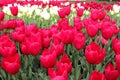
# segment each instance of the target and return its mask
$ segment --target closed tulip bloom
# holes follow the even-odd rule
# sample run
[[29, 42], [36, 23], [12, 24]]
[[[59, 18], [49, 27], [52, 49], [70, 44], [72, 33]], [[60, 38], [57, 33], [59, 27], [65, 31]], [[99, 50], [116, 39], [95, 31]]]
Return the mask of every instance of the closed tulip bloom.
[[17, 27], [14, 32], [13, 30], [11, 33], [12, 38], [16, 41], [21, 42], [23, 42], [26, 36], [25, 33], [25, 28], [23, 27]]
[[59, 10], [58, 13], [60, 18], [65, 18], [65, 16], [69, 15], [71, 10], [70, 8], [72, 7], [68, 6], [66, 7], [65, 7]]
[[67, 18], [63, 18], [63, 19], [58, 20], [58, 27], [61, 31], [61, 29], [65, 29], [68, 28], [69, 24], [69, 22]]
[[17, 16], [18, 12], [18, 6], [13, 6], [11, 7], [10, 8], [11, 13], [13, 16]]
[[74, 44], [75, 49], [80, 50], [84, 47], [86, 39], [86, 35], [85, 37], [84, 34], [81, 32], [77, 32], [74, 37], [73, 42], [73, 46]]
[[95, 37], [98, 32], [99, 28], [98, 29], [98, 25], [88, 24], [90, 25], [86, 26], [86, 31], [88, 35], [88, 36], [93, 37]]
[[70, 59], [67, 54], [63, 54], [62, 58], [56, 63], [56, 66], [60, 74], [61, 73], [63, 73], [61, 72], [65, 70], [69, 73], [72, 69], [72, 64], [70, 60]]
[[83, 14], [84, 10], [84, 8], [78, 8], [79, 9], [76, 9], [77, 14], [80, 18]]
[[17, 26], [17, 27], [24, 26], [24, 20], [20, 19], [18, 20], [16, 20]]
[[43, 37], [42, 43], [42, 47], [47, 48], [50, 46], [50, 38], [49, 37], [45, 37], [44, 39]]
[[43, 67], [48, 69], [49, 68], [55, 67], [54, 66], [56, 63], [56, 56], [57, 58], [56, 52], [51, 49], [52, 50], [45, 49], [44, 51], [43, 49], [42, 55], [40, 57], [40, 61]]
[[116, 30], [116, 26], [114, 25], [110, 25], [105, 23], [104, 25], [103, 23], [103, 26], [101, 30], [102, 32], [102, 37], [106, 38], [104, 39], [108, 39], [113, 38], [111, 37], [115, 34]]
[[99, 71], [94, 70], [94, 72], [93, 70], [90, 76], [89, 80], [106, 80], [104, 74], [97, 72]]
[[74, 20], [74, 27], [77, 28], [75, 29], [79, 31], [83, 28], [83, 24], [79, 17], [75, 17]]
[[31, 54], [35, 56], [37, 56], [39, 53], [41, 49], [42, 45], [42, 43], [41, 38], [36, 37], [38, 36], [32, 36], [34, 37], [27, 38], [24, 40], [25, 41], [21, 43], [21, 50], [23, 54]]
[[0, 21], [3, 21], [4, 19], [4, 12], [0, 11]]
[[15, 28], [17, 27], [17, 23], [15, 19], [10, 19], [9, 21], [8, 19], [8, 24], [10, 25], [8, 25], [10, 29]]
[[7, 42], [3, 42], [0, 46], [0, 51], [2, 52], [0, 52], [3, 57], [9, 57], [14, 55], [17, 51], [15, 43], [9, 41]]
[[93, 64], [98, 64], [102, 62], [106, 54], [106, 52], [103, 48], [102, 50], [99, 45], [94, 42], [91, 42], [90, 44], [86, 46], [85, 53], [85, 57], [88, 63]]
[[[61, 30], [60, 38], [63, 43], [66, 44], [71, 44], [73, 42], [74, 36], [74, 32], [72, 28], [71, 29]], [[68, 35], [69, 35], [69, 36], [68, 37]]]
[[113, 38], [112, 43], [112, 48], [115, 53], [116, 54], [120, 54], [120, 40], [116, 38]]
[[61, 43], [57, 44], [53, 43], [52, 45], [52, 49], [56, 51], [57, 56], [61, 56], [59, 55], [63, 54], [64, 50], [64, 45]]
[[60, 71], [63, 73], [60, 73], [52, 68], [49, 68], [48, 71], [48, 75], [50, 76], [50, 80], [68, 80], [68, 72], [66, 71]]
[[91, 12], [90, 17], [94, 20], [98, 20], [99, 19], [98, 12], [99, 14], [99, 10], [97, 9], [91, 9]]
[[117, 70], [113, 65], [114, 64], [109, 63], [108, 64], [105, 68], [104, 72], [106, 80], [118, 80], [119, 74]]
[[17, 52], [14, 56], [7, 58], [2, 58], [1, 65], [4, 70], [8, 73], [11, 74], [15, 74], [19, 71], [20, 67], [20, 56]]

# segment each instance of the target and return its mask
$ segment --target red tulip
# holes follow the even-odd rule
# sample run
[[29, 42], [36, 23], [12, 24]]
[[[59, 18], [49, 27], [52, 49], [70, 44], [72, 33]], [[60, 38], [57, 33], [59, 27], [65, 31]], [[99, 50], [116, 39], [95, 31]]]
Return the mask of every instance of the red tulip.
[[64, 50], [64, 45], [62, 43], [58, 44], [54, 44], [53, 42], [52, 46], [52, 49], [56, 51], [57, 56], [61, 56], [59, 55], [63, 54]]
[[83, 8], [78, 8], [79, 9], [76, 9], [77, 14], [80, 18], [83, 14], [84, 10]]
[[120, 54], [120, 40], [119, 40], [116, 38], [115, 37], [112, 41], [112, 49], [114, 50], [115, 54]]
[[[63, 43], [66, 44], [71, 44], [73, 42], [74, 36], [74, 32], [72, 28], [71, 29], [61, 30], [60, 38]], [[69, 35], [69, 36], [68, 37], [68, 35]]]
[[56, 66], [59, 72], [60, 73], [61, 73], [65, 70], [69, 73], [72, 69], [72, 64], [70, 60], [70, 59], [67, 54], [63, 54], [62, 58], [56, 63]]
[[69, 15], [71, 10], [69, 9], [72, 7], [68, 6], [66, 7], [65, 7], [59, 10], [58, 13], [60, 18], [65, 18], [65, 16]]
[[25, 38], [25, 28], [23, 27], [17, 27], [16, 30], [11, 32], [11, 35], [14, 40], [19, 42], [23, 42]]
[[92, 72], [90, 76], [89, 80], [106, 80], [104, 75], [95, 70], [93, 71]]
[[17, 23], [15, 19], [10, 19], [12, 20], [8, 20], [8, 24], [9, 28], [16, 28], [17, 27]]
[[32, 36], [34, 37], [26, 38], [25, 38], [24, 42], [21, 43], [21, 50], [23, 54], [31, 54], [35, 56], [39, 54], [40, 50], [41, 50], [42, 44], [41, 38], [37, 38], [41, 36]]
[[49, 37], [45, 37], [44, 39], [43, 37], [42, 45], [44, 48], [48, 48], [50, 45], [50, 38]]
[[62, 71], [62, 73], [58, 73], [60, 72], [54, 70], [53, 68], [49, 68], [48, 71], [48, 75], [50, 76], [50, 80], [68, 80], [68, 75], [67, 71]]
[[91, 12], [90, 17], [94, 20], [98, 20], [99, 16], [98, 17], [99, 10], [97, 9], [92, 9]]
[[4, 17], [4, 12], [0, 11], [0, 21], [3, 21]]
[[98, 14], [99, 19], [102, 20], [104, 19], [106, 15], [105, 11], [100, 10]]
[[2, 35], [0, 38], [0, 52], [2, 56], [6, 58], [6, 57], [10, 57], [14, 55], [17, 51], [15, 43], [11, 41], [9, 36], [7, 35]]
[[60, 34], [60, 32], [57, 33], [53, 35], [52, 34], [52, 39], [55, 44], [57, 44], [61, 43]]
[[83, 24], [79, 17], [75, 17], [74, 20], [74, 27], [79, 31], [83, 28]]
[[89, 62], [87, 63], [94, 64], [98, 64], [103, 61], [104, 58], [106, 54], [105, 50], [100, 48], [100, 46], [94, 42], [91, 42], [90, 44], [86, 46], [85, 54], [86, 60]]
[[73, 44], [76, 49], [79, 50], [83, 48], [85, 44], [86, 38], [82, 32], [77, 32], [74, 37]]
[[118, 72], [113, 65], [114, 64], [109, 63], [105, 68], [104, 72], [106, 80], [117, 80], [119, 76], [119, 73]]
[[69, 24], [69, 22], [67, 18], [62, 18], [64, 19], [58, 20], [58, 27], [61, 31], [61, 29], [65, 29], [68, 28]]
[[9, 8], [11, 9], [10, 10], [13, 16], [17, 16], [18, 12], [18, 6], [13, 6]]
[[9, 27], [9, 25], [8, 21], [2, 21], [1, 24], [3, 28], [4, 29], [8, 29]]
[[17, 26], [17, 27], [24, 26], [24, 20], [20, 19], [18, 20], [16, 20]]
[[46, 68], [50, 68], [54, 67], [54, 66], [56, 63], [56, 56], [57, 56], [55, 51], [46, 49], [44, 51], [43, 49], [42, 55], [40, 57], [40, 61], [43, 67]]
[[111, 25], [108, 23], [106, 23], [108, 24], [104, 23], [102, 29], [101, 28], [102, 32], [102, 36], [106, 39], [108, 39], [113, 38], [111, 37], [115, 34], [116, 30], [116, 26], [115, 25]]
[[17, 52], [14, 56], [7, 58], [2, 58], [1, 65], [4, 70], [8, 73], [11, 74], [15, 74], [19, 71], [20, 67], [20, 57], [18, 53]]
[[99, 30], [98, 25], [88, 24], [90, 25], [86, 26], [87, 34], [91, 37], [95, 37], [98, 32], [98, 28]]
[[16, 46], [13, 42], [7, 41], [9, 42], [3, 42], [1, 46], [0, 44], [0, 51], [2, 52], [0, 52], [2, 56], [6, 58], [7, 57], [13, 56], [17, 51]]

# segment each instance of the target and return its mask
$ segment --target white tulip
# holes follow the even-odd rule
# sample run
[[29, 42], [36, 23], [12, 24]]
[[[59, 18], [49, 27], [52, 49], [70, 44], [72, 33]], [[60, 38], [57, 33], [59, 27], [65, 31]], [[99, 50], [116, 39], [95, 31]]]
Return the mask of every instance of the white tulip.
[[120, 10], [119, 6], [116, 4], [114, 4], [113, 7], [113, 11], [116, 13], [118, 13]]
[[114, 15], [114, 11], [112, 10], [110, 10], [110, 14], [113, 15]]
[[46, 11], [48, 10], [42, 10], [44, 11], [40, 14], [42, 18], [46, 19], [44, 20], [49, 20], [50, 16], [50, 14]]
[[40, 15], [41, 11], [40, 9], [35, 9], [35, 11], [36, 15]]
[[5, 13], [9, 15], [12, 15], [9, 7], [8, 6], [4, 6], [3, 11]]

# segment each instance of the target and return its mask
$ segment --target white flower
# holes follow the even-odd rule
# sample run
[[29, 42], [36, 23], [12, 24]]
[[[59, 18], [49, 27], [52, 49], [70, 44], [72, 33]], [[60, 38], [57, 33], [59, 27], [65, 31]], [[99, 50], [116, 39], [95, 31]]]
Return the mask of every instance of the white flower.
[[60, 9], [56, 6], [54, 6], [50, 8], [50, 14], [53, 15], [58, 15], [58, 10]]
[[4, 6], [3, 8], [3, 12], [9, 15], [12, 15], [9, 7], [8, 6]]
[[42, 10], [44, 11], [40, 14], [42, 18], [46, 19], [44, 20], [49, 20], [50, 16], [50, 14], [46, 11], [48, 10]]
[[120, 11], [120, 7], [116, 4], [114, 4], [113, 6], [113, 10], [116, 14], [117, 13]]
[[49, 0], [43, 0], [43, 2], [44, 4], [49, 3]]
[[40, 15], [41, 11], [40, 9], [35, 9], [35, 11], [36, 15]]
[[110, 10], [110, 14], [113, 15], [114, 15], [114, 11], [112, 10]]

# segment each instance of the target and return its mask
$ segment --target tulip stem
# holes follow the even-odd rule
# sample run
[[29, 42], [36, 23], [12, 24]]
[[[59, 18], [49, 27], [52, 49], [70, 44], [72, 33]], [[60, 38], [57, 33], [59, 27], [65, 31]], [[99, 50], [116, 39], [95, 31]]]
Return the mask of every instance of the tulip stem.
[[74, 80], [78, 80], [77, 74], [78, 66], [78, 52], [77, 49], [75, 53], [73, 53], [75, 68], [74, 69]]

